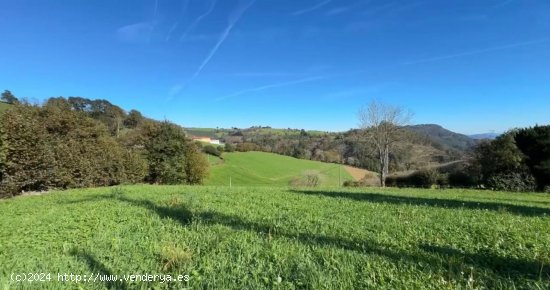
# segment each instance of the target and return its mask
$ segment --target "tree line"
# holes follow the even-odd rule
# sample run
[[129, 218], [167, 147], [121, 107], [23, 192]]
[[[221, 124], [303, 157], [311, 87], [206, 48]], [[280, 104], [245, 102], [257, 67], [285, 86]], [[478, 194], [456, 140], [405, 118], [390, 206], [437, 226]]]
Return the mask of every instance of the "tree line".
[[208, 172], [208, 164], [197, 145], [186, 137], [183, 128], [168, 121], [157, 121], [146, 118], [138, 111], [134, 110], [127, 112], [105, 100], [93, 100], [77, 97], [65, 98], [61, 97], [51, 98], [39, 105], [21, 101], [9, 93], [12, 106], [0, 116], [0, 197], [17, 195], [25, 191], [39, 191], [53, 189], [105, 186], [146, 182], [164, 184], [201, 184]]
[[474, 181], [487, 187], [500, 190], [519, 191], [532, 191], [536, 190], [550, 192], [550, 126], [537, 126], [511, 130], [492, 141], [484, 141], [477, 145], [473, 150], [470, 157], [468, 171]]

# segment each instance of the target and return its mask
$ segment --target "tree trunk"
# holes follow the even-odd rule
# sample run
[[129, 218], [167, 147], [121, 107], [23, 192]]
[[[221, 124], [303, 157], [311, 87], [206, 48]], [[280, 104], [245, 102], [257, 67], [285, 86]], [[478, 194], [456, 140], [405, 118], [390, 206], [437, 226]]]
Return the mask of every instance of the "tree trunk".
[[384, 149], [379, 150], [380, 170], [380, 183], [381, 187], [386, 187], [386, 180], [389, 170], [389, 147], [390, 146], [386, 145], [382, 148]]

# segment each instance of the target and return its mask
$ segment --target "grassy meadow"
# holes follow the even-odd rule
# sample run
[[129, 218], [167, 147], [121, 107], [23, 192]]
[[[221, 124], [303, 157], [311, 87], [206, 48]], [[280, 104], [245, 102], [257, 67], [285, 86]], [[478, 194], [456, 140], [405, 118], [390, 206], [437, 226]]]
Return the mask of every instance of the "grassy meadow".
[[[550, 196], [546, 194], [525, 194], [467, 190], [365, 189], [293, 189], [285, 187], [221, 187], [159, 186], [138, 185], [109, 188], [84, 189], [50, 193], [40, 196], [23, 196], [0, 201], [0, 289], [106, 289], [375, 289], [550, 289]], [[16, 284], [10, 281], [11, 273], [44, 273], [160, 274], [189, 275], [189, 281], [180, 284], [134, 283], [125, 281], [72, 284], [53, 282]]]
[[2, 102], [0, 102], [0, 115], [10, 107], [12, 105]]
[[215, 157], [210, 157], [211, 168], [209, 177], [206, 181], [206, 185], [228, 185], [231, 177], [232, 185], [243, 186], [287, 186], [290, 180], [301, 176], [307, 171], [311, 171], [318, 172], [321, 177], [321, 184], [325, 186], [338, 186], [339, 181], [353, 180], [352, 176], [340, 165], [300, 159], [276, 154], [261, 152], [233, 152], [233, 153], [223, 153], [223, 162], [219, 162], [215, 161]]

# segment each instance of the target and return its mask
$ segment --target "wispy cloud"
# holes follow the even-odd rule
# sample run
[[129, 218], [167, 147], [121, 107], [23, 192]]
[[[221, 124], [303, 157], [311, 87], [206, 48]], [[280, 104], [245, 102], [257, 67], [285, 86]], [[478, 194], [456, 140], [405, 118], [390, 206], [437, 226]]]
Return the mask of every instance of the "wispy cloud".
[[395, 85], [395, 83], [382, 83], [361, 87], [350, 88], [338, 91], [335, 91], [327, 94], [322, 97], [323, 100], [327, 101], [342, 100], [351, 98], [362, 97], [372, 94], [376, 94], [391, 86]]
[[296, 11], [292, 13], [293, 16], [297, 16], [305, 14], [313, 11], [323, 7], [331, 2], [331, 0], [327, 0], [320, 2], [313, 6], [300, 10]]
[[416, 60], [403, 63], [405, 65], [425, 63], [433, 62], [450, 59], [461, 57], [474, 55], [486, 53], [508, 49], [527, 46], [535, 45], [545, 43], [550, 41], [550, 38], [546, 38], [542, 39], [529, 41], [513, 43], [505, 45], [492, 47], [476, 50], [469, 51], [460, 53], [441, 56]]
[[194, 79], [201, 73], [204, 68], [210, 61], [227, 38], [235, 25], [240, 19], [247, 9], [251, 7], [256, 0], [253, 0], [248, 4], [238, 8], [233, 15], [230, 16], [229, 23], [224, 30], [221, 35], [217, 42], [211, 50], [207, 56], [202, 62], [196, 71], [191, 78], [190, 81]]
[[505, 0], [503, 1], [502, 1], [494, 5], [493, 8], [498, 8], [509, 5], [510, 4], [516, 0]]
[[171, 38], [173, 33], [179, 26], [182, 21], [185, 17], [186, 12], [189, 5], [190, 0], [183, 0], [182, 5], [182, 10], [181, 15], [179, 18], [173, 25], [169, 31], [166, 38], [166, 41], [169, 41]]
[[180, 84], [176, 85], [170, 90], [170, 94], [168, 100], [170, 100], [178, 94], [190, 83], [196, 78], [197, 78], [216, 53], [220, 47], [227, 38], [235, 25], [249, 8], [254, 4], [255, 0], [252, 0], [247, 4], [239, 6], [235, 11], [230, 14], [229, 18], [229, 22], [227, 26], [226, 26], [218, 40], [214, 46], [191, 77], [186, 81]]
[[216, 2], [216, 0], [211, 0], [210, 5], [206, 12], [198, 16], [187, 28], [183, 33], [180, 38], [180, 41], [184, 41], [184, 40], [189, 33], [191, 31], [206, 17], [212, 13], [214, 9]]
[[137, 43], [141, 43], [148, 42], [151, 36], [154, 27], [152, 22], [140, 22], [128, 25], [118, 28], [116, 32], [118, 40], [124, 42]]
[[310, 82], [321, 80], [326, 78], [323, 76], [318, 76], [316, 77], [309, 77], [291, 81], [275, 83], [256, 87], [243, 90], [224, 96], [217, 98], [216, 101], [220, 101], [232, 98], [251, 93], [264, 91], [271, 89], [284, 87]]
[[341, 14], [350, 11], [357, 10], [358, 6], [359, 7], [367, 4], [371, 2], [369, 0], [365, 1], [360, 1], [347, 5], [333, 8], [333, 9], [328, 10], [325, 14], [327, 16], [332, 16]]
[[302, 73], [284, 72], [236, 72], [238, 73], [234, 73], [228, 74], [228, 76], [237, 77], [249, 78], [262, 77], [290, 77], [294, 76], [294, 77], [298, 76], [302, 76], [306, 75]]
[[155, 0], [154, 13], [154, 17], [155, 19], [158, 15], [159, 0]]
[[351, 6], [346, 6], [348, 7], [338, 7], [330, 10], [326, 12], [327, 17], [328, 16], [331, 16], [341, 14], [346, 12], [350, 10], [351, 8]]

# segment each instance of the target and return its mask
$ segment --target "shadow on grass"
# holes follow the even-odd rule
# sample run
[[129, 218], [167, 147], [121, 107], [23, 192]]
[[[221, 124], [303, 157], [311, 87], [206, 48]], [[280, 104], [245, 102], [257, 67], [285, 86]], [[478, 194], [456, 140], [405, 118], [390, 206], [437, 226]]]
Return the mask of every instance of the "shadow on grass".
[[[494, 278], [509, 280], [522, 284], [523, 279], [550, 281], [550, 268], [547, 264], [542, 267], [541, 262], [536, 260], [528, 260], [499, 256], [489, 251], [473, 253], [464, 252], [451, 247], [420, 244], [417, 250], [408, 250], [398, 249], [393, 246], [380, 243], [371, 239], [364, 239], [360, 240], [303, 232], [290, 232], [279, 226], [268, 223], [246, 220], [236, 215], [230, 215], [213, 211], [194, 211], [182, 204], [166, 205], [160, 205], [147, 200], [131, 199], [121, 195], [117, 196], [107, 195], [98, 197], [96, 199], [109, 199], [122, 202], [148, 210], [155, 213], [160, 217], [170, 219], [177, 222], [182, 226], [187, 226], [195, 221], [208, 225], [222, 225], [237, 231], [244, 231], [256, 233], [267, 238], [280, 238], [295, 241], [303, 245], [327, 248], [336, 248], [356, 252], [360, 254], [372, 254], [386, 258], [397, 264], [404, 263], [428, 272], [433, 273], [441, 273], [448, 277], [460, 280], [469, 267], [473, 267], [477, 270], [482, 270], [488, 287], [493, 286], [498, 287]], [[432, 201], [434, 206], [448, 207], [448, 200], [439, 200], [412, 198], [412, 202], [406, 197], [389, 196], [380, 194], [350, 194], [359, 200], [382, 202], [410, 204], [425, 204]], [[109, 272], [92, 257], [87, 259], [91, 269], [96, 269], [101, 272]], [[304, 191], [305, 194], [321, 194], [325, 196], [325, 192]], [[342, 194], [349, 198], [348, 193], [336, 192], [338, 198]], [[459, 207], [464, 207], [461, 202]], [[85, 202], [89, 200], [81, 200]]]
[[[304, 245], [337, 248], [364, 254], [373, 254], [387, 258], [396, 263], [405, 263], [417, 265], [421, 263], [427, 266], [430, 271], [440, 271], [449, 276], [458, 276], [470, 266], [480, 269], [484, 269], [500, 278], [517, 280], [524, 279], [550, 279], [550, 270], [548, 266], [540, 272], [540, 262], [530, 261], [508, 257], [501, 257], [490, 252], [476, 253], [464, 253], [453, 248], [430, 246], [424, 244], [419, 246], [419, 251], [406, 251], [368, 239], [364, 240], [356, 240], [340, 237], [299, 232], [290, 232], [276, 225], [245, 220], [238, 216], [212, 211], [204, 211], [194, 212], [182, 204], [174, 206], [160, 206], [147, 201], [118, 198], [118, 200], [137, 206], [141, 206], [156, 213], [163, 218], [169, 218], [180, 223], [182, 226], [186, 226], [195, 220], [205, 224], [226, 226], [238, 231], [254, 232], [260, 235], [272, 238], [283, 238], [296, 241]], [[450, 268], [449, 261], [458, 261]]]
[[[92, 279], [81, 283], [85, 284], [89, 281], [93, 281], [93, 283], [104, 283], [106, 288], [111, 289], [128, 289], [127, 285], [124, 281], [120, 281], [118, 275], [116, 280], [114, 279], [115, 274], [114, 274], [102, 263], [89, 253], [85, 251], [73, 250], [70, 254], [80, 260], [84, 261], [94, 277], [88, 277], [85, 279]], [[107, 280], [114, 280], [116, 281], [105, 281]], [[96, 274], [100, 277], [95, 277]], [[96, 278], [98, 280], [92, 280]]]
[[430, 253], [434, 253], [444, 257], [463, 257], [465, 263], [476, 267], [490, 269], [494, 272], [504, 274], [511, 277], [526, 276], [531, 279], [550, 280], [550, 270], [548, 266], [548, 261], [543, 260], [535, 261], [528, 261], [511, 257], [503, 257], [492, 254], [490, 251], [482, 251], [475, 253], [463, 253], [456, 249], [446, 246], [438, 246], [426, 244], [423, 244], [419, 247], [424, 251]]
[[480, 202], [461, 200], [430, 198], [423, 198], [407, 196], [399, 196], [387, 194], [364, 192], [365, 193], [333, 191], [307, 190], [290, 190], [290, 192], [308, 195], [325, 196], [335, 198], [344, 198], [359, 201], [378, 203], [398, 204], [409, 205], [429, 206], [433, 207], [448, 208], [487, 210], [501, 212], [506, 212], [518, 215], [527, 216], [543, 216], [550, 215], [550, 208], [545, 208], [522, 205], [517, 205], [504, 203], [486, 202]]

